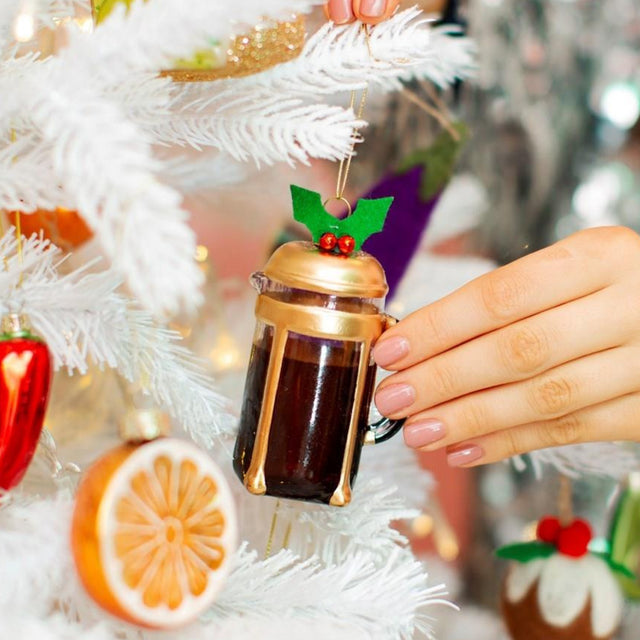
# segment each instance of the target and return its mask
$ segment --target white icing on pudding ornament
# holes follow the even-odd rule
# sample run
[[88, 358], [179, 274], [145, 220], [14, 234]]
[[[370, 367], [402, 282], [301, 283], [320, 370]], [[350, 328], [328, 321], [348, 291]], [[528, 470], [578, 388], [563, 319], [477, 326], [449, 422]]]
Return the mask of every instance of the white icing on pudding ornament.
[[573, 558], [560, 554], [555, 554], [546, 559], [535, 560], [527, 563], [514, 563], [505, 581], [505, 596], [508, 602], [515, 603], [521, 602], [533, 587], [537, 587], [537, 604], [543, 620], [550, 625], [556, 627], [566, 627], [576, 620], [590, 603], [592, 632], [595, 638], [606, 638], [612, 635], [620, 625], [624, 603], [623, 597], [617, 582], [607, 564], [600, 558], [589, 555], [579, 558]]

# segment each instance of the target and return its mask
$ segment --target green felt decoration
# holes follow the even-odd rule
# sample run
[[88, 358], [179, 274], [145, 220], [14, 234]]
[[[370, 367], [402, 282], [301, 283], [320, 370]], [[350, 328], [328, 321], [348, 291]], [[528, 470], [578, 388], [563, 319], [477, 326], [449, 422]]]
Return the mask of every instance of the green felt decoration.
[[469, 130], [466, 124], [462, 122], [457, 122], [452, 124], [453, 129], [458, 133], [459, 139], [455, 139], [448, 130], [443, 130], [428, 148], [419, 150], [407, 156], [401, 164], [398, 173], [403, 174], [419, 165], [424, 166], [421, 183], [420, 192], [421, 199], [426, 202], [434, 197], [438, 192], [442, 190], [451, 178], [461, 150], [469, 137]]
[[[505, 546], [496, 551], [497, 557], [522, 563], [526, 563], [538, 559], [545, 559], [558, 552], [554, 545], [538, 541], [531, 542], [517, 543]], [[634, 579], [636, 575], [626, 567], [613, 560], [609, 552], [603, 551], [596, 551], [590, 550], [589, 553], [605, 561], [612, 571], [625, 577]]]
[[339, 238], [347, 235], [354, 238], [356, 251], [360, 249], [363, 243], [373, 234], [382, 231], [390, 207], [393, 201], [392, 197], [376, 199], [361, 199], [358, 203], [355, 211], [349, 216], [341, 220], [334, 217], [325, 210], [320, 194], [291, 184], [291, 192], [293, 204], [294, 219], [307, 227], [312, 235], [313, 241], [318, 243], [323, 234], [330, 232], [334, 234]]
[[526, 563], [536, 559], [547, 558], [558, 552], [553, 545], [537, 541], [532, 542], [518, 543], [505, 546], [497, 550], [496, 554], [499, 558], [516, 561], [517, 562]]

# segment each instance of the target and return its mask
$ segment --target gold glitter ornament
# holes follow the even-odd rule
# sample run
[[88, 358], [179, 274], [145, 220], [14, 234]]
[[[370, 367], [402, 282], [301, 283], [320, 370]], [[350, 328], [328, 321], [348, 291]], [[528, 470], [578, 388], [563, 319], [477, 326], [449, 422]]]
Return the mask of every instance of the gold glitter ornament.
[[[248, 33], [239, 35], [232, 39], [226, 51], [226, 60], [220, 65], [203, 68], [193, 64], [193, 60], [179, 60], [174, 69], [162, 71], [160, 75], [167, 75], [178, 81], [203, 81], [246, 76], [264, 71], [274, 66], [294, 59], [301, 53], [305, 38], [305, 23], [303, 15], [292, 15], [291, 19], [284, 21], [266, 21], [256, 26]], [[204, 52], [200, 51], [195, 57], [201, 62]]]
[[[246, 33], [233, 37], [227, 42], [212, 40], [207, 48], [198, 49], [192, 57], [176, 60], [173, 68], [161, 71], [161, 76], [169, 76], [177, 81], [183, 82], [206, 81], [251, 75], [296, 58], [301, 53], [305, 38], [305, 21], [302, 15], [292, 14], [289, 19], [278, 21], [266, 18]], [[110, 14], [116, 4], [130, 5], [131, 0], [92, 0], [94, 21], [97, 25]]]

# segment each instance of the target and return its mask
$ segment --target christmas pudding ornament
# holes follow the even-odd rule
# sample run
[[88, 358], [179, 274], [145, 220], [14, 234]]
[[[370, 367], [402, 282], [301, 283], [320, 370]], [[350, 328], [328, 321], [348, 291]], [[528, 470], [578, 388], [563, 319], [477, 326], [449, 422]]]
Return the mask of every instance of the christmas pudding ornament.
[[24, 213], [12, 212], [8, 214], [10, 223], [17, 227], [20, 223], [21, 233], [27, 237], [42, 233], [43, 237], [50, 240], [54, 244], [65, 251], [69, 252], [91, 239], [94, 234], [77, 211], [59, 207], [54, 210], [37, 210], [32, 213]]
[[614, 573], [629, 573], [626, 569], [613, 561], [609, 555], [589, 552], [592, 535], [591, 528], [586, 521], [577, 519], [564, 526], [557, 518], [545, 517], [538, 524], [536, 541], [508, 546], [498, 550], [498, 556], [515, 561], [505, 580], [502, 596], [502, 608], [504, 620], [513, 640], [608, 640], [614, 635], [621, 622], [624, 601]]
[[[237, 529], [235, 510], [230, 490], [222, 473], [207, 454], [189, 442], [171, 438], [159, 437], [149, 441], [131, 441], [107, 453], [90, 468], [79, 486], [73, 518], [71, 540], [73, 556], [80, 577], [87, 591], [100, 606], [121, 619], [140, 626], [159, 629], [175, 628], [193, 621], [210, 606], [225, 582], [236, 543]], [[150, 437], [163, 429], [148, 411], [139, 413], [138, 430], [130, 419], [125, 428], [132, 438], [136, 432]]]
[[34, 455], [42, 430], [51, 385], [52, 367], [49, 351], [45, 343], [26, 328], [26, 321], [16, 314], [10, 314], [3, 319], [2, 333], [0, 337], [0, 488], [8, 491], [21, 481]]
[[[233, 37], [227, 42], [212, 40], [209, 47], [196, 51], [191, 58], [175, 60], [174, 68], [162, 71], [161, 75], [167, 75], [180, 82], [209, 81], [226, 78], [239, 77], [258, 73], [277, 65], [294, 59], [300, 55], [305, 41], [305, 21], [303, 15], [293, 14], [287, 19], [277, 21], [266, 18], [247, 32]], [[128, 8], [133, 0], [92, 0], [94, 21], [97, 25], [108, 16], [117, 4], [125, 4]]]
[[382, 266], [371, 256], [359, 250], [369, 235], [381, 231], [393, 198], [360, 201], [354, 214], [340, 221], [326, 211], [319, 194], [292, 185], [294, 218], [308, 226], [314, 242], [288, 242], [277, 249], [262, 272], [252, 275], [252, 282], [259, 294], [256, 306], [257, 324], [248, 372], [239, 430], [234, 455], [234, 469], [250, 493], [345, 506], [349, 502], [363, 444], [382, 442], [399, 431], [403, 422], [384, 419], [374, 425], [367, 424], [377, 370], [370, 354], [377, 338], [396, 321], [382, 311], [388, 288]]

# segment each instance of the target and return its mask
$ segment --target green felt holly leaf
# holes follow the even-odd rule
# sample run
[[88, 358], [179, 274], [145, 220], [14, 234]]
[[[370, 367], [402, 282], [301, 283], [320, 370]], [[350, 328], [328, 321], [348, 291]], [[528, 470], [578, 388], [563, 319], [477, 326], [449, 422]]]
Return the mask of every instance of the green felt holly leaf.
[[294, 219], [307, 227], [311, 233], [314, 242], [318, 243], [322, 235], [329, 232], [334, 234], [339, 238], [347, 235], [354, 238], [356, 251], [360, 249], [362, 245], [371, 235], [382, 231], [388, 212], [393, 201], [392, 197], [376, 199], [361, 199], [358, 203], [355, 211], [349, 216], [341, 220], [334, 217], [325, 210], [320, 194], [291, 184], [291, 192], [293, 204]]
[[500, 558], [514, 561], [522, 563], [526, 563], [534, 560], [547, 558], [558, 552], [553, 545], [537, 541], [531, 542], [518, 543], [505, 546], [496, 551], [496, 555]]
[[458, 140], [447, 130], [442, 131], [428, 148], [419, 150], [406, 157], [399, 167], [398, 173], [403, 174], [419, 165], [424, 167], [421, 180], [420, 195], [423, 201], [428, 201], [441, 191], [451, 178], [461, 150], [468, 139], [470, 133], [466, 124], [462, 122], [452, 123], [452, 127], [458, 134]]

